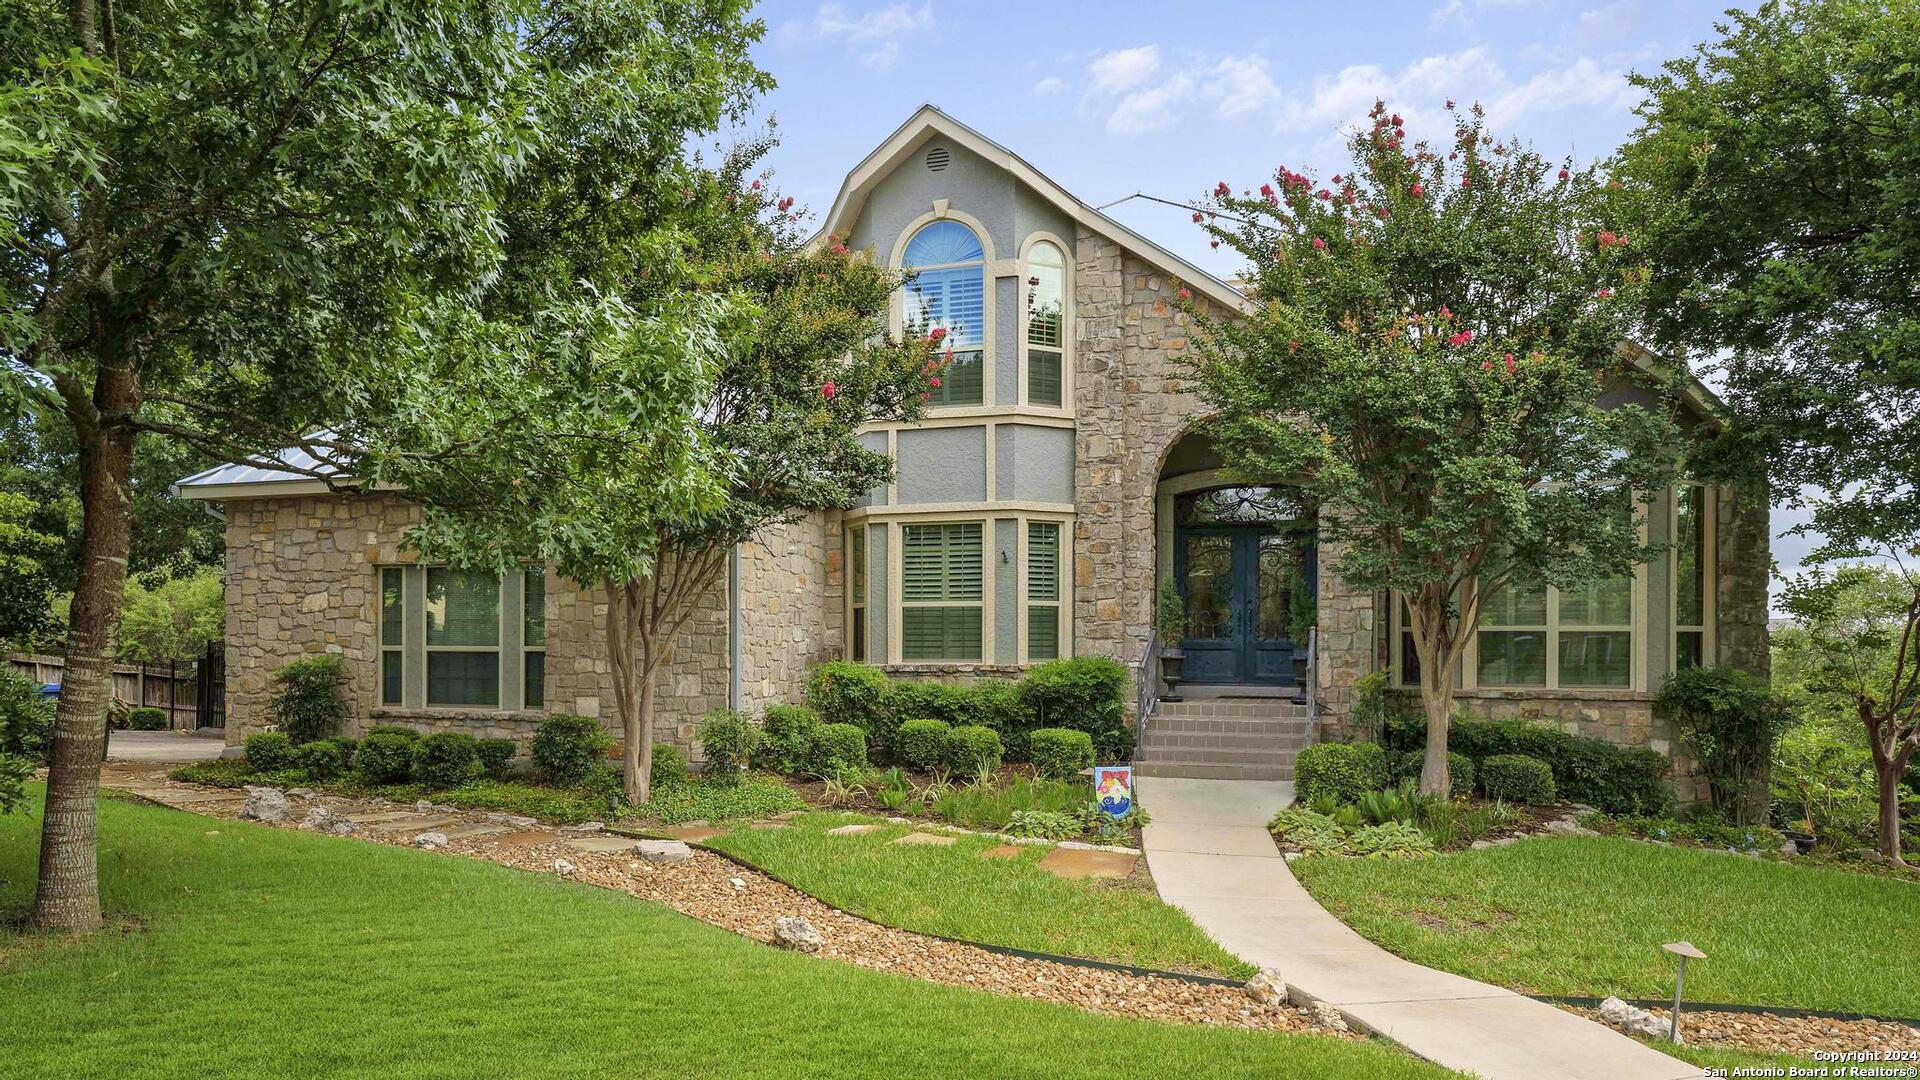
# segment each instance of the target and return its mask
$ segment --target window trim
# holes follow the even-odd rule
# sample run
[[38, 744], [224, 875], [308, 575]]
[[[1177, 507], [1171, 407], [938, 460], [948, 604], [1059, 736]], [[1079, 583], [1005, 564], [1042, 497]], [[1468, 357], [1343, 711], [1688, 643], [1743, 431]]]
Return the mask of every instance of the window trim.
[[[406, 636], [408, 609], [408, 593], [406, 569], [400, 565], [383, 565], [376, 568], [375, 583], [375, 598], [378, 653], [376, 680], [379, 687], [377, 698], [380, 708], [405, 707], [407, 692], [407, 679]], [[388, 572], [397, 575], [400, 625], [400, 641], [388, 642], [386, 634], [386, 579]], [[386, 662], [389, 654], [395, 655], [400, 666], [399, 701], [388, 701], [386, 695]]]
[[[989, 516], [927, 518], [901, 522], [896, 535], [889, 537], [890, 583], [889, 654], [895, 664], [957, 664], [992, 665], [995, 640], [996, 577], [994, 570], [993, 518]], [[904, 571], [905, 533], [907, 527], [944, 527], [956, 525], [976, 525], [981, 531], [981, 595], [977, 601], [952, 600], [907, 602]], [[979, 657], [904, 658], [905, 610], [909, 608], [978, 608], [981, 613], [981, 648]]]
[[[871, 607], [872, 587], [870, 567], [870, 539], [867, 535], [868, 525], [865, 521], [847, 522], [843, 527], [843, 543], [845, 554], [845, 573], [847, 657], [852, 662], [865, 663], [871, 654], [870, 641], [861, 639], [871, 637]], [[856, 635], [856, 611], [865, 615], [865, 634]], [[856, 593], [855, 574], [864, 574], [866, 579], [862, 584], [863, 596]], [[855, 557], [855, 535], [859, 538], [858, 546], [859, 558]]]
[[[527, 705], [524, 669], [526, 655], [537, 652], [545, 660], [550, 645], [528, 646], [525, 641], [525, 581], [530, 572], [542, 573], [542, 622], [550, 625], [555, 578], [549, 569], [533, 566], [499, 575], [499, 641], [495, 646], [428, 646], [427, 641], [426, 577], [431, 570], [448, 568], [442, 563], [381, 563], [372, 565], [371, 616], [374, 627], [376, 681], [383, 690], [376, 692], [377, 710], [409, 714], [432, 713], [543, 713], [551, 694], [543, 694], [543, 704]], [[435, 704], [427, 701], [429, 655], [435, 652], [495, 653], [500, 701], [495, 704]], [[385, 644], [381, 606], [384, 574], [391, 569], [401, 574], [403, 640], [398, 648]], [[398, 652], [402, 660], [402, 702], [385, 702], [380, 671], [381, 657], [388, 652]], [[509, 625], [510, 618], [518, 618], [519, 626]], [[510, 701], [509, 687], [518, 688]]]
[[[1053, 515], [1033, 514], [1016, 517], [1015, 574], [1016, 663], [1022, 667], [1074, 656], [1072, 635], [1073, 563], [1072, 519]], [[1039, 602], [1038, 606], [1053, 605], [1056, 609], [1056, 657], [1036, 659], [1031, 656], [1029, 639], [1030, 609], [1034, 604], [1030, 595], [1028, 578], [1030, 529], [1033, 524], [1051, 524], [1057, 528], [1056, 568], [1057, 600]]]
[[[469, 710], [503, 710], [507, 683], [506, 671], [507, 641], [506, 611], [507, 607], [506, 575], [496, 575], [497, 586], [495, 623], [496, 641], [492, 646], [463, 646], [435, 645], [430, 642], [429, 603], [422, 603], [418, 617], [421, 624], [422, 661], [422, 703], [426, 708], [453, 711]], [[490, 705], [485, 703], [437, 704], [431, 700], [431, 659], [437, 653], [490, 653], [495, 657], [496, 701]], [[436, 569], [459, 574], [444, 564], [422, 565], [430, 595], [431, 575]]]
[[[1073, 247], [1055, 234], [1042, 230], [1030, 234], [1023, 242], [1019, 256], [1016, 283], [1016, 309], [1019, 313], [1019, 327], [1016, 335], [1017, 401], [1021, 408], [1055, 411], [1071, 416], [1074, 408], [1073, 384], [1074, 358], [1074, 264]], [[1062, 269], [1061, 361], [1061, 404], [1057, 406], [1032, 403], [1030, 396], [1030, 347], [1024, 303], [1033, 249], [1041, 243], [1051, 244], [1061, 253]]]
[[1717, 521], [1719, 505], [1719, 489], [1711, 485], [1690, 480], [1673, 484], [1668, 493], [1668, 532], [1670, 541], [1677, 543], [1680, 494], [1682, 488], [1694, 488], [1701, 493], [1699, 510], [1702, 554], [1700, 573], [1702, 582], [1701, 624], [1681, 625], [1678, 620], [1678, 549], [1668, 559], [1668, 611], [1669, 637], [1666, 670], [1670, 673], [1678, 669], [1679, 639], [1683, 632], [1698, 632], [1701, 636], [1702, 665], [1712, 665], [1717, 655]]
[[[896, 239], [888, 261], [889, 267], [897, 271], [905, 269], [904, 257], [907, 246], [920, 230], [938, 221], [950, 220], [969, 228], [981, 245], [983, 257], [980, 265], [983, 285], [983, 312], [981, 340], [982, 400], [977, 404], [929, 404], [928, 415], [938, 415], [951, 411], [991, 408], [999, 404], [996, 393], [997, 280], [1002, 274], [991, 235], [983, 222], [969, 214], [950, 208], [945, 199], [934, 201], [933, 209], [906, 224]], [[905, 332], [906, 288], [896, 290], [889, 302], [889, 329], [897, 336]], [[925, 268], [938, 269], [956, 263]]]

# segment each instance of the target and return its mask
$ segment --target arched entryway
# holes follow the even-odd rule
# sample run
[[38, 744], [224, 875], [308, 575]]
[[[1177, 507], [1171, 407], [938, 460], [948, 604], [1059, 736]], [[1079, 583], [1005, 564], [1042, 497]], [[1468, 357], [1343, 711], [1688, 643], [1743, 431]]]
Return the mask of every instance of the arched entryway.
[[1193, 684], [1238, 685], [1292, 685], [1299, 681], [1298, 667], [1305, 663], [1308, 631], [1316, 622], [1318, 582], [1314, 511], [1298, 488], [1283, 484], [1246, 484], [1225, 471], [1202, 434], [1188, 434], [1170, 452], [1159, 478], [1161, 573], [1171, 575], [1182, 595], [1186, 616], [1184, 679]]

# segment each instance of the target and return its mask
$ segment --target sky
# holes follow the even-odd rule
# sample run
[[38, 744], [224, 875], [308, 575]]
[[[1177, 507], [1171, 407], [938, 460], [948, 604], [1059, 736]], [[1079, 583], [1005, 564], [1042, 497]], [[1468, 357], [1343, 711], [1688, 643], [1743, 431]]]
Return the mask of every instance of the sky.
[[[1444, 102], [1482, 103], [1494, 133], [1526, 138], [1548, 155], [1585, 163], [1607, 156], [1635, 130], [1638, 93], [1628, 80], [1708, 41], [1729, 0], [1427, 0], [1423, 3], [1087, 2], [914, 0], [768, 0], [756, 10], [768, 27], [755, 58], [779, 83], [763, 100], [752, 124], [774, 123], [780, 143], [768, 160], [776, 187], [817, 212], [829, 207], [846, 173], [925, 102], [933, 104], [1012, 150], [1085, 201], [1099, 207], [1139, 192], [1178, 202], [1198, 200], [1222, 179], [1237, 189], [1256, 187], [1282, 166], [1324, 177], [1345, 166], [1344, 141], [1378, 97], [1404, 116], [1411, 139], [1451, 137]], [[1185, 210], [1134, 198], [1106, 209], [1116, 219], [1223, 278], [1239, 270], [1224, 251], [1216, 252]], [[1775, 558], [1790, 573], [1810, 543], [1798, 537], [1776, 537]], [[1801, 520], [1799, 512], [1775, 508], [1776, 534]]]

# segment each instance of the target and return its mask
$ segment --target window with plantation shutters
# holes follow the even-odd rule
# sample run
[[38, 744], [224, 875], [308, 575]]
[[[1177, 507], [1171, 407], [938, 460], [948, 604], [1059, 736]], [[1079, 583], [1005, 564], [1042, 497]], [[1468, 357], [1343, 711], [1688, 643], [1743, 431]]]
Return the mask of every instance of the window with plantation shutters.
[[1026, 583], [1027, 599], [1027, 656], [1030, 661], [1052, 660], [1059, 657], [1061, 605], [1060, 563], [1060, 524], [1051, 522], [1028, 522]]
[[933, 405], [978, 405], [984, 401], [985, 273], [983, 245], [970, 229], [956, 221], [941, 220], [929, 224], [916, 233], [905, 249], [902, 262], [911, 276], [905, 287], [904, 322], [909, 333], [924, 334], [937, 328], [946, 331], [945, 343], [953, 358], [939, 377], [941, 385], [930, 390]]
[[1041, 241], [1031, 246], [1027, 258], [1025, 329], [1028, 401], [1034, 405], [1059, 406], [1063, 401], [1063, 388], [1065, 333], [1065, 262], [1061, 250], [1051, 242]]
[[847, 545], [849, 568], [849, 616], [850, 658], [856, 662], [863, 662], [867, 660], [868, 610], [868, 595], [867, 534], [865, 526], [857, 526], [847, 530]]
[[980, 661], [983, 655], [984, 529], [980, 522], [935, 524], [909, 524], [902, 526], [902, 658], [909, 661]]

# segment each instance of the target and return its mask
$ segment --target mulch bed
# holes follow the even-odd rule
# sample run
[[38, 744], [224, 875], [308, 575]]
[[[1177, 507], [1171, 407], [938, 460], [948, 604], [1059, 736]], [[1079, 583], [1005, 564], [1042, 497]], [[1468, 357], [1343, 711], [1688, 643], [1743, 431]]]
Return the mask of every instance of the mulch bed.
[[[1761, 1013], [1704, 1011], [1682, 1008], [1681, 1035], [1685, 1044], [1766, 1053], [1785, 1053], [1809, 1058], [1817, 1052], [1920, 1053], [1920, 1029], [1897, 1023], [1873, 1019], [1846, 1020]], [[1603, 1023], [1597, 1009], [1561, 1006], [1588, 1019]], [[1648, 1009], [1664, 1023], [1671, 1016], [1669, 1009]]]
[[[918, 823], [966, 828], [978, 832], [994, 832], [993, 828], [982, 826], [961, 826], [934, 815], [917, 803], [897, 809], [890, 809], [880, 804], [871, 793], [854, 793], [838, 802], [830, 802], [825, 781], [794, 776], [779, 776], [780, 780], [797, 793], [812, 809], [833, 812], [859, 813], [890, 818], [899, 818]], [[1002, 765], [996, 772], [992, 782], [997, 788], [1016, 778], [1035, 779], [1033, 769], [1027, 765]], [[1127, 829], [1125, 836], [1114, 834], [1098, 840], [1082, 836], [1083, 841], [1140, 848], [1142, 843], [1141, 829]], [[908, 773], [916, 787], [923, 787], [933, 779], [924, 773]], [[968, 782], [963, 779], [953, 779], [952, 783], [960, 787]], [[1093, 802], [1093, 793], [1089, 786], [1087, 802]]]
[[[1017, 956], [883, 926], [833, 908], [819, 900], [718, 855], [695, 849], [690, 860], [671, 863], [645, 862], [625, 853], [591, 853], [566, 844], [580, 832], [538, 825], [497, 835], [453, 839], [435, 852], [473, 857], [536, 873], [551, 873], [655, 902], [712, 925], [764, 942], [775, 943], [775, 919], [797, 916], [808, 919], [826, 940], [816, 955], [941, 984], [1063, 1004], [1122, 1017], [1267, 1030], [1304, 1031], [1347, 1038], [1361, 1037], [1321, 1023], [1308, 1008], [1260, 1003], [1240, 987]], [[296, 829], [310, 807], [323, 805], [338, 815], [411, 808], [378, 801], [321, 796], [292, 799], [296, 821], [270, 826]], [[194, 785], [143, 777], [139, 794], [165, 805], [169, 792], [206, 790]], [[349, 837], [411, 848], [413, 832], [383, 833], [362, 826]], [[238, 802], [177, 806], [207, 816], [238, 817]], [[485, 812], [434, 810], [435, 814], [480, 823], [490, 820]]]

